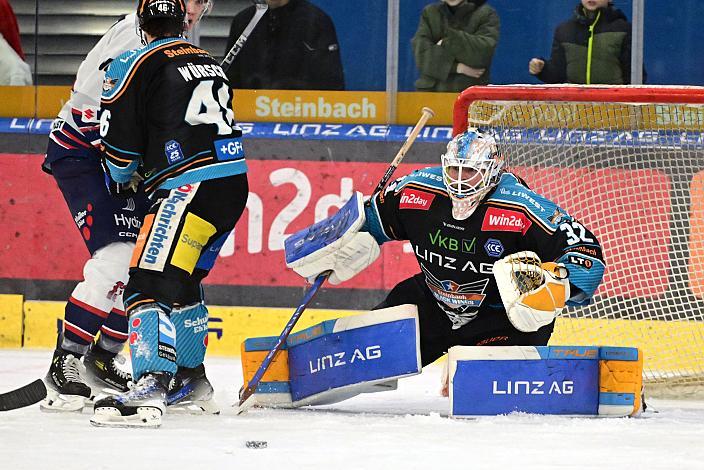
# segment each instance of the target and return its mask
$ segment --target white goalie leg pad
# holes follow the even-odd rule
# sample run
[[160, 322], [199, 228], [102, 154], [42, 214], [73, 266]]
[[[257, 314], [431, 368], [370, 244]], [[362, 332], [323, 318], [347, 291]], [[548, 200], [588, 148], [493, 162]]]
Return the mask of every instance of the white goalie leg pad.
[[362, 193], [356, 192], [350, 200], [336, 214], [293, 235], [286, 240], [285, 245], [287, 266], [303, 277], [311, 279], [326, 271], [332, 271], [328, 281], [332, 284], [338, 284], [350, 279], [375, 261], [380, 253], [379, 245], [370, 233], [360, 231], [365, 219]]
[[96, 251], [91, 258], [84, 265], [83, 274], [84, 280], [77, 285], [72, 294], [72, 298], [105, 312], [109, 312], [114, 306], [122, 310], [122, 297], [109, 295], [113, 290], [118, 282], [126, 284], [128, 280], [129, 264], [135, 244], [126, 242], [116, 242], [108, 245]]
[[570, 295], [570, 286], [565, 267], [554, 263], [542, 263], [537, 254], [529, 251], [521, 251], [507, 256], [495, 262], [493, 268], [493, 272], [501, 298], [509, 320], [516, 329], [523, 332], [533, 332], [551, 323], [564, 307], [566, 301]]

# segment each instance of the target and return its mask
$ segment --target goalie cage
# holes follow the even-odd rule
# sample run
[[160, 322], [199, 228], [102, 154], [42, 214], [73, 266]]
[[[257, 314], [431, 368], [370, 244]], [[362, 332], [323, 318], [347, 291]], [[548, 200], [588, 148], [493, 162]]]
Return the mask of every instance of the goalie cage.
[[637, 346], [644, 352], [644, 379], [649, 395], [676, 397], [704, 397], [704, 87], [641, 86], [511, 85], [470, 87], [458, 96], [453, 111], [453, 135], [471, 126], [492, 130], [510, 169], [525, 179], [530, 187], [552, 199], [590, 227], [601, 241], [607, 266], [603, 282], [589, 307], [570, 308], [559, 318], [550, 344]]

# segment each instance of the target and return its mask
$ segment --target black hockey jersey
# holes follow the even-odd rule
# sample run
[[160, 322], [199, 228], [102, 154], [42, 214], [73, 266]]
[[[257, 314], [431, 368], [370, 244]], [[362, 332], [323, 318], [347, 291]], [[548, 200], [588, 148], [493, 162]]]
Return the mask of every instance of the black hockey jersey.
[[572, 293], [567, 305], [587, 304], [601, 281], [605, 268], [600, 245], [594, 234], [553, 202], [529, 189], [512, 173], [504, 173], [496, 187], [479, 205], [468, 219], [459, 221], [452, 218], [452, 202], [444, 186], [440, 166], [417, 171], [390, 184], [383, 193], [376, 194], [367, 208], [365, 227], [380, 244], [390, 240], [408, 240], [411, 244], [429, 290], [456, 327], [460, 327], [487, 310], [504, 309], [492, 271], [494, 262], [512, 253], [527, 250], [537, 253], [543, 262], [552, 261], [564, 263], [569, 272]]
[[246, 172], [246, 168], [240, 130], [235, 128], [231, 88], [223, 70], [207, 52], [179, 38], [167, 38], [153, 41], [149, 45], [122, 54], [110, 63], [103, 86], [100, 123], [103, 153], [113, 179], [126, 183], [141, 164], [140, 174], [145, 178], [145, 192], [150, 193], [159, 188], [172, 189], [182, 185]]

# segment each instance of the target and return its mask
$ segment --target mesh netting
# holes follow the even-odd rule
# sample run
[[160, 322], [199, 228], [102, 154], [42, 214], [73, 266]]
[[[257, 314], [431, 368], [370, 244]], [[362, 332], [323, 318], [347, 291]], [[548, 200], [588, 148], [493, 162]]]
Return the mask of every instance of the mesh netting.
[[[525, 179], [531, 188], [555, 201], [592, 229], [602, 244], [607, 266], [604, 280], [590, 306], [567, 311], [559, 320], [551, 344], [638, 346], [644, 353], [646, 382], [651, 390], [701, 393], [704, 389], [704, 133], [704, 109], [700, 104], [668, 103], [661, 96], [658, 102], [624, 103], [607, 102], [601, 94], [598, 101], [562, 101], [552, 93], [549, 99], [541, 99], [541, 91], [525, 87], [523, 99], [504, 100], [473, 98], [467, 101], [469, 125], [493, 132], [511, 170]], [[698, 97], [694, 102], [701, 102], [704, 92], [700, 89], [691, 89]], [[590, 100], [584, 87], [580, 100]], [[629, 101], [621, 90], [618, 101]]]

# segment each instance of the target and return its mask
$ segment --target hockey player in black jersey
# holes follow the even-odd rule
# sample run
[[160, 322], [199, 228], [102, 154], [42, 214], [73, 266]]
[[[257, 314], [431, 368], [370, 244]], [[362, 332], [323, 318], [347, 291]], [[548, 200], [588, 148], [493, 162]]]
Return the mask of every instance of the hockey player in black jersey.
[[[126, 391], [132, 376], [120, 364], [123, 359], [119, 354], [127, 340], [127, 322], [122, 300], [122, 290], [128, 279], [129, 261], [145, 214], [151, 204], [143, 192], [126, 194], [120, 198], [110, 196], [101, 163], [98, 111], [106, 64], [124, 52], [140, 47], [141, 39], [136, 31], [136, 11], [115, 22], [89, 52], [79, 67], [70, 96], [54, 121], [42, 169], [52, 175], [59, 188], [90, 255], [83, 267], [83, 279], [75, 287], [66, 303], [62, 329], [57, 336], [57, 343], [45, 381], [49, 396], [39, 405], [46, 411], [79, 411], [85, 406], [92, 407], [91, 396], [107, 391]], [[194, 401], [208, 411], [215, 410], [211, 387], [202, 366], [195, 368], [179, 367], [168, 398], [171, 409], [186, 408], [193, 410]], [[186, 0], [186, 29], [190, 31], [212, 7], [212, 0]], [[178, 310], [171, 318], [181, 316]]]
[[440, 358], [451, 346], [546, 345], [551, 335], [556, 315], [567, 305], [586, 305], [601, 282], [605, 267], [600, 245], [593, 233], [557, 204], [529, 189], [520, 178], [505, 169], [494, 138], [475, 129], [470, 129], [449, 141], [441, 166], [416, 171], [391, 183], [382, 193], [373, 194], [365, 209], [365, 222], [357, 236], [347, 235], [345, 245], [334, 251], [315, 252], [289, 266], [307, 279], [331, 269], [330, 281], [336, 283], [347, 280], [373, 262], [379, 251], [374, 245], [394, 240], [409, 240], [421, 271], [396, 285], [377, 309], [406, 304], [418, 305], [421, 359], [424, 366]]
[[[168, 386], [179, 365], [194, 369], [202, 365], [207, 342], [208, 316], [201, 297], [200, 284], [214, 263], [218, 246], [233, 228], [244, 209], [248, 193], [246, 170], [240, 130], [234, 127], [231, 89], [223, 71], [207, 52], [181, 39], [185, 10], [184, 0], [140, 0], [137, 15], [146, 46], [120, 55], [111, 63], [106, 73], [101, 104], [100, 130], [105, 167], [116, 191], [132, 191], [139, 183], [154, 203], [144, 220], [131, 261], [129, 281], [125, 288], [124, 301], [128, 319], [130, 350], [135, 386], [123, 394], [97, 401], [91, 423], [101, 426], [159, 426], [165, 409]], [[182, 315], [178, 322], [170, 317], [176, 307]]]

